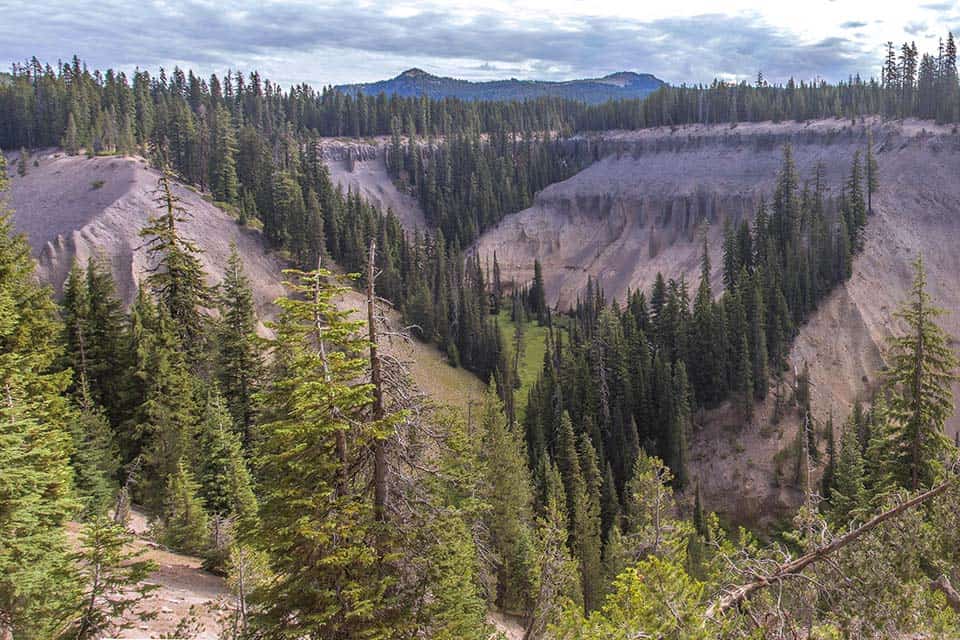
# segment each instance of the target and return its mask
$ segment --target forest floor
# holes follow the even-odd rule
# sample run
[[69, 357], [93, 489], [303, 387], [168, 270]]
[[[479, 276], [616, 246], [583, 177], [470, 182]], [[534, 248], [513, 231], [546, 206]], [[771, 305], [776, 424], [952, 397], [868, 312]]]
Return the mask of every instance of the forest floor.
[[[231, 596], [224, 579], [203, 569], [200, 558], [169, 551], [151, 540], [146, 513], [134, 508], [128, 523], [128, 530], [135, 535], [133, 546], [144, 553], [139, 559], [153, 561], [157, 568], [145, 582], [156, 587], [141, 604], [136, 612], [148, 612], [155, 617], [142, 621], [133, 616], [131, 628], [112, 633], [110, 637], [123, 639], [168, 637], [178, 631], [178, 626], [189, 621], [189, 628], [196, 631], [195, 640], [218, 640], [231, 610]], [[74, 541], [79, 533], [79, 526], [72, 522], [67, 531]]]

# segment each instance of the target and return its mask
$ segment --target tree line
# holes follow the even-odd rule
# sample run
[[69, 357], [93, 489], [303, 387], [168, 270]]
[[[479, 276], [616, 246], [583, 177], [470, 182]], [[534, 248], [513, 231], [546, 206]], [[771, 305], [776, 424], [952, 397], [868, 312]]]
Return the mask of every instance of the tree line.
[[899, 51], [889, 42], [879, 78], [865, 78], [857, 74], [837, 83], [789, 79], [785, 84], [769, 84], [760, 73], [754, 83], [743, 81], [736, 83], [715, 80], [708, 85], [662, 87], [645, 98], [609, 102], [588, 107], [578, 114], [571, 126], [578, 131], [598, 131], [612, 129], [638, 129], [647, 127], [770, 121], [776, 122], [834, 118], [853, 119], [871, 115], [893, 118], [915, 117], [945, 123], [960, 122], [960, 83], [957, 72], [957, 52], [953, 33], [948, 33], [946, 43], [942, 39], [936, 54], [923, 54], [918, 62], [918, 53], [915, 43], [903, 43]]

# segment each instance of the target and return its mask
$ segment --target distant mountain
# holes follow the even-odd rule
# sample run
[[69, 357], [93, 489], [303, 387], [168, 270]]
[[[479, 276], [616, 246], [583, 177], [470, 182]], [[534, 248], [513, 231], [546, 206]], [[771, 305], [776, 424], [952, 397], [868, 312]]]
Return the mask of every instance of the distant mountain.
[[360, 93], [373, 96], [382, 93], [404, 97], [424, 95], [431, 98], [453, 97], [465, 100], [485, 100], [502, 101], [519, 100], [543, 97], [560, 97], [594, 104], [614, 99], [643, 97], [663, 86], [665, 82], [650, 74], [639, 74], [631, 72], [618, 72], [599, 78], [564, 81], [560, 82], [516, 79], [476, 82], [446, 77], [438, 77], [414, 67], [391, 79], [371, 83], [342, 85], [335, 87], [339, 91], [347, 93]]

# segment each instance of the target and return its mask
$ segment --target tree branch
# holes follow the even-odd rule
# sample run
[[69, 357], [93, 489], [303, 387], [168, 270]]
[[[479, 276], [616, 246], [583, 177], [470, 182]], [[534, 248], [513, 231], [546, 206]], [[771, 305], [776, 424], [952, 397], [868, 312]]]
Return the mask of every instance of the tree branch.
[[776, 584], [801, 572], [809, 565], [825, 558], [885, 522], [946, 492], [956, 478], [952, 477], [935, 487], [876, 516], [856, 529], [809, 553], [780, 565], [768, 575], [758, 577], [754, 581], [735, 587], [710, 605], [706, 613], [708, 619], [725, 612], [749, 598], [756, 592], [771, 585]]

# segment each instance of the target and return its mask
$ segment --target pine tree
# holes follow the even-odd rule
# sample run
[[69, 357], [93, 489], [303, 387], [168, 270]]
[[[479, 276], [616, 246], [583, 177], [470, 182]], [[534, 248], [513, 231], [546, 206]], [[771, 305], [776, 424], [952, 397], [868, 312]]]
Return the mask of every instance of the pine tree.
[[215, 199], [219, 201], [234, 204], [238, 201], [239, 189], [236, 167], [237, 141], [229, 111], [224, 106], [218, 106], [213, 116], [213, 137], [212, 144], [213, 150], [210, 161], [210, 178], [211, 190]]
[[188, 554], [201, 555], [208, 549], [209, 519], [199, 494], [200, 488], [192, 474], [181, 459], [176, 466], [176, 470], [168, 476], [163, 494], [163, 508], [161, 519], [159, 538], [162, 543], [171, 548]]
[[143, 606], [146, 598], [159, 587], [146, 581], [156, 568], [155, 563], [143, 559], [145, 550], [134, 545], [132, 535], [121, 525], [101, 514], [83, 526], [80, 536], [80, 549], [74, 556], [74, 560], [80, 567], [81, 592], [75, 609], [77, 616], [66, 625], [67, 629], [60, 637], [81, 640], [92, 640], [131, 629], [156, 614]]
[[85, 360], [91, 399], [97, 405], [102, 407], [111, 424], [116, 427], [129, 417], [131, 387], [128, 322], [122, 303], [117, 295], [116, 285], [107, 261], [99, 255], [88, 260], [86, 272], [86, 282], [88, 313], [85, 340]]
[[[0, 636], [30, 639], [50, 638], [72, 605], [79, 588], [67, 546], [65, 524], [78, 507], [72, 498], [72, 471], [69, 463], [70, 435], [66, 427], [71, 414], [63, 396], [69, 382], [69, 372], [56, 369], [55, 364], [60, 355], [56, 309], [48, 290], [36, 285], [30, 249], [23, 236], [13, 236], [9, 214], [0, 210], [0, 386], [3, 390], [3, 400], [0, 404], [0, 512]], [[0, 153], [0, 193], [6, 189], [7, 173], [4, 157]]]
[[600, 606], [603, 589], [603, 582], [601, 558], [602, 542], [601, 498], [601, 479], [596, 452], [587, 434], [581, 434], [579, 440], [579, 452], [583, 476], [584, 498], [582, 517], [578, 523], [578, 529], [575, 534], [577, 541], [577, 554], [579, 559], [585, 612], [588, 613]]
[[75, 485], [77, 497], [83, 502], [85, 514], [104, 514], [113, 503], [117, 487], [116, 479], [120, 466], [119, 451], [113, 437], [113, 432], [103, 412], [89, 401], [87, 392], [83, 390], [82, 395], [84, 399], [78, 414], [72, 423], [73, 451], [71, 458], [75, 475]]
[[872, 133], [868, 133], [864, 164], [867, 198], [867, 212], [870, 216], [874, 213], [872, 205], [872, 196], [878, 190], [879, 186], [878, 167], [875, 155], [873, 151], [873, 140]]
[[542, 268], [539, 260], [535, 260], [534, 265], [534, 277], [529, 294], [531, 301], [531, 311], [536, 314], [540, 325], [544, 325], [549, 311], [546, 302], [546, 294]]
[[243, 270], [242, 260], [235, 245], [231, 249], [220, 293], [221, 321], [218, 328], [219, 379], [231, 414], [246, 447], [250, 447], [254, 439], [254, 427], [256, 408], [254, 398], [257, 391], [263, 366], [257, 344], [256, 319], [253, 296], [250, 283]]
[[490, 387], [485, 398], [480, 419], [482, 437], [481, 456], [485, 475], [486, 499], [490, 506], [488, 521], [491, 547], [496, 556], [497, 589], [495, 603], [502, 611], [525, 611], [530, 607], [534, 580], [532, 551], [533, 501], [525, 447], [517, 432], [509, 427], [494, 389]]
[[78, 133], [74, 114], [71, 110], [68, 115], [66, 128], [61, 145], [69, 156], [77, 155], [79, 148]]
[[845, 525], [850, 519], [859, 515], [867, 502], [864, 479], [864, 466], [861, 450], [861, 445], [857, 437], [855, 424], [848, 420], [842, 433], [840, 454], [837, 464], [834, 481], [830, 496], [831, 513], [834, 520], [838, 525]]
[[936, 318], [945, 312], [933, 305], [927, 292], [926, 275], [921, 256], [914, 262], [914, 278], [910, 296], [895, 316], [906, 323], [906, 334], [890, 339], [890, 367], [887, 378], [891, 391], [888, 415], [898, 432], [900, 458], [899, 469], [901, 481], [914, 491], [932, 485], [942, 472], [945, 454], [953, 447], [944, 433], [944, 424], [953, 411], [951, 384], [954, 379], [957, 360], [951, 349], [948, 336], [936, 323]]
[[220, 517], [246, 521], [251, 524], [256, 515], [257, 505], [253, 490], [253, 482], [245, 461], [239, 436], [233, 431], [231, 419], [224, 406], [223, 399], [217, 391], [210, 391], [199, 428], [199, 445], [196, 457], [198, 473], [199, 493], [209, 513]]
[[159, 176], [156, 200], [161, 209], [161, 215], [149, 217], [147, 225], [139, 232], [141, 236], [147, 238], [145, 245], [148, 255], [153, 263], [146, 281], [159, 305], [163, 307], [173, 322], [184, 347], [194, 354], [199, 352], [203, 335], [203, 319], [200, 308], [210, 303], [210, 293], [204, 282], [204, 272], [198, 257], [201, 252], [195, 243], [182, 237], [178, 224], [186, 221], [188, 215], [173, 192], [173, 178], [169, 168], [164, 168]]
[[540, 637], [550, 623], [555, 620], [564, 602], [569, 601], [577, 602], [582, 600], [579, 593], [580, 588], [576, 563], [570, 556], [567, 545], [569, 526], [567, 515], [567, 503], [562, 476], [557, 466], [550, 461], [548, 456], [541, 459], [539, 473], [542, 483], [542, 493], [540, 501], [540, 515], [538, 519], [540, 562], [537, 568], [537, 591], [526, 631], [526, 637]]
[[386, 587], [394, 581], [380, 561], [378, 550], [383, 548], [388, 528], [374, 522], [372, 501], [359, 496], [348, 475], [355, 448], [367, 447], [378, 434], [366, 429], [359, 415], [371, 404], [370, 386], [357, 382], [364, 378], [363, 341], [359, 335], [360, 323], [347, 321], [347, 312], [337, 310], [333, 300], [346, 289], [328, 283], [329, 271], [289, 272], [291, 296], [278, 300], [282, 313], [276, 325], [272, 351], [278, 375], [260, 395], [268, 418], [261, 428], [263, 440], [258, 450], [260, 486], [260, 525], [252, 537], [256, 549], [264, 553], [275, 577], [258, 595], [259, 608], [250, 623], [264, 633], [298, 636], [308, 633], [322, 637], [384, 637], [393, 626], [395, 606]]
[[197, 412], [194, 401], [195, 380], [190, 374], [166, 309], [161, 307], [157, 311], [157, 325], [147, 328], [151, 333], [142, 343], [136, 374], [143, 382], [143, 400], [134, 413], [134, 432], [140, 445], [136, 453], [143, 455], [143, 472], [140, 498], [150, 508], [157, 511], [161, 506], [167, 479], [178, 471], [177, 467], [190, 450], [196, 430]]

